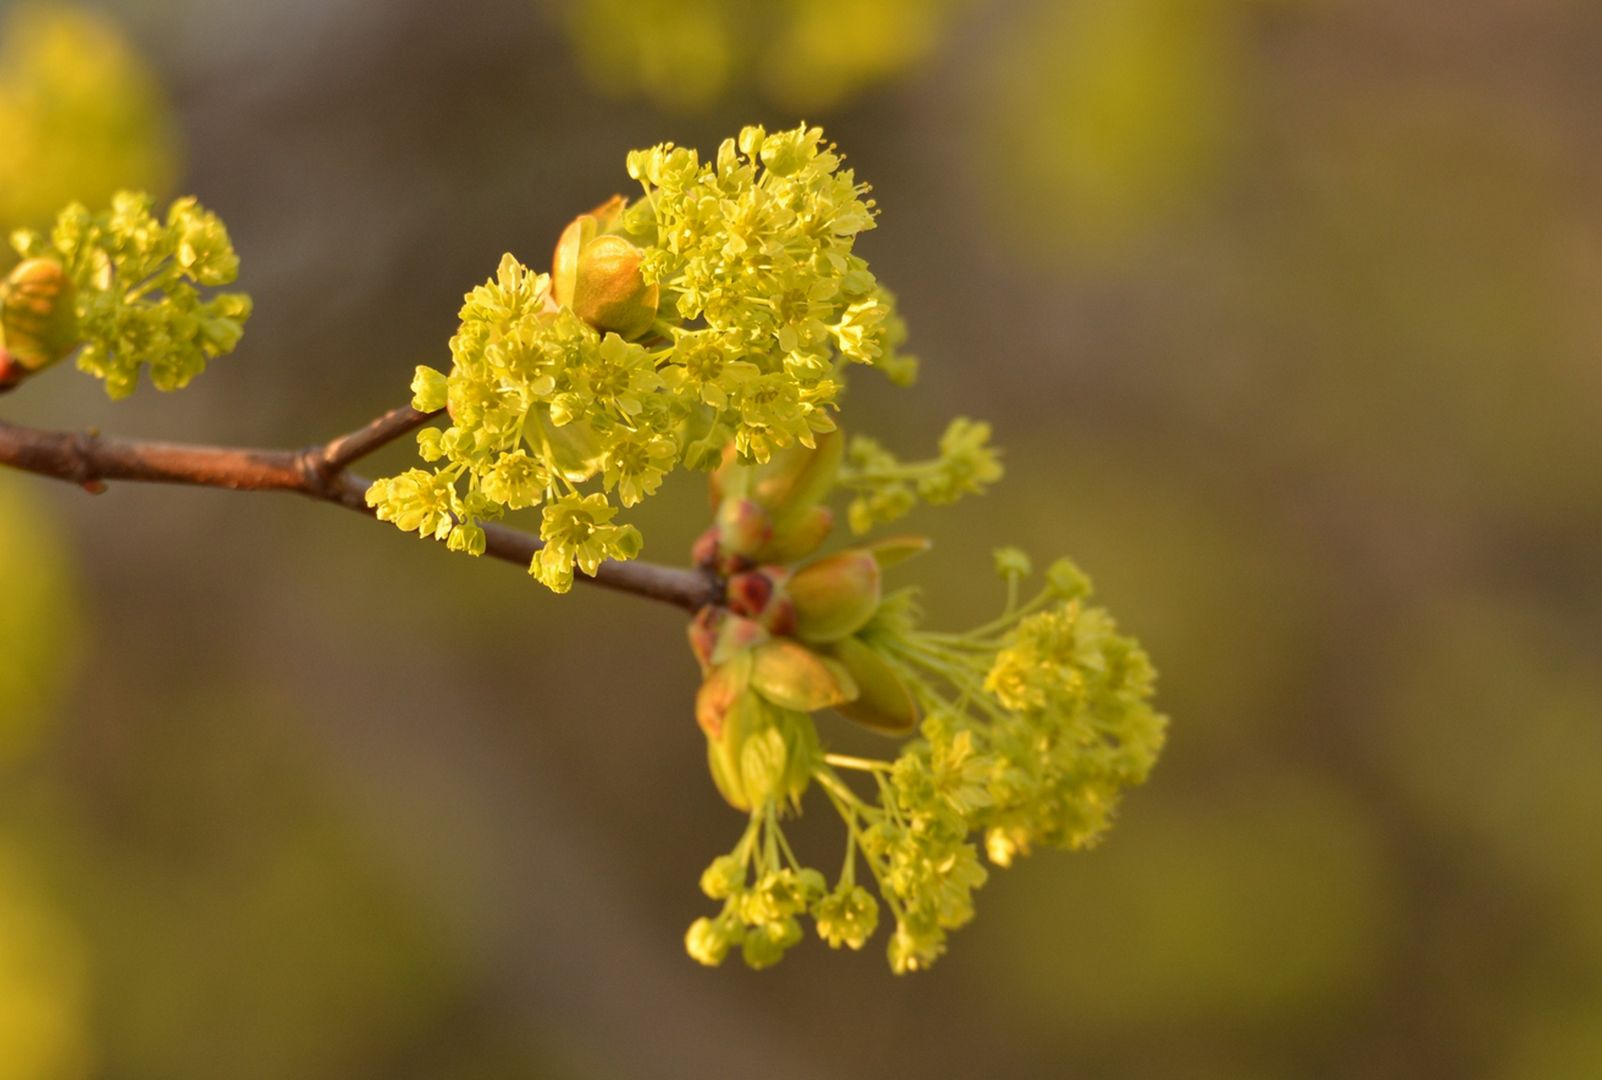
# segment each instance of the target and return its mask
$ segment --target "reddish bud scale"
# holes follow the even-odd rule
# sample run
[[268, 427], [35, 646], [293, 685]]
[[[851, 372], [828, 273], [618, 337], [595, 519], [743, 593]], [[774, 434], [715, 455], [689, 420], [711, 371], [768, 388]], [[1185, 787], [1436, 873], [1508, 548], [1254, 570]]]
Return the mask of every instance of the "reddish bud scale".
[[692, 620], [687, 629], [689, 644], [704, 674], [708, 672], [711, 666], [711, 657], [718, 639], [720, 617], [724, 614], [723, 610], [709, 605], [700, 609]]
[[767, 607], [775, 591], [773, 579], [761, 570], [737, 574], [729, 579], [727, 592], [729, 608], [737, 614], [752, 618], [759, 617]]
[[796, 624], [795, 608], [784, 588], [790, 574], [781, 567], [767, 566], [730, 576], [726, 592], [729, 609], [734, 613], [756, 621], [770, 633], [782, 636], [793, 634]]
[[28, 375], [28, 369], [22, 365], [8, 352], [0, 346], [0, 391], [9, 390], [21, 382]]

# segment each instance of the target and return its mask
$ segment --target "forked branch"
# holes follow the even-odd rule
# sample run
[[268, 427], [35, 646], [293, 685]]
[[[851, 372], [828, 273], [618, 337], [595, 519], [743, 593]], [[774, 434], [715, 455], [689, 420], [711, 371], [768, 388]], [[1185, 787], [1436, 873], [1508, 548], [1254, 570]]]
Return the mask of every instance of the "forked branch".
[[[349, 471], [354, 463], [427, 424], [438, 415], [405, 408], [394, 409], [358, 430], [300, 451], [193, 445], [111, 437], [98, 434], [39, 430], [0, 421], [0, 464], [78, 485], [97, 494], [111, 481], [175, 484], [243, 491], [290, 491], [373, 516], [364, 498], [370, 482]], [[593, 577], [578, 574], [575, 578], [695, 611], [715, 599], [718, 582], [702, 572], [637, 561], [603, 563]], [[536, 537], [505, 526], [485, 525], [486, 555], [526, 567], [543, 544]]]

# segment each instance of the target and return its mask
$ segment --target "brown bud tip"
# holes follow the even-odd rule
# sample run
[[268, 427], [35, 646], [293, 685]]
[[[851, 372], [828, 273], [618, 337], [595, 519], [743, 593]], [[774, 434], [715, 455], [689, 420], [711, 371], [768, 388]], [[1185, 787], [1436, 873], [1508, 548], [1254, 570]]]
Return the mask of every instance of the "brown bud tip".
[[19, 363], [10, 353], [0, 346], [0, 393], [11, 390], [23, 380], [28, 373], [28, 369]]
[[765, 611], [775, 592], [775, 584], [771, 577], [760, 569], [737, 574], [729, 579], [727, 589], [728, 604], [730, 609], [737, 614], [751, 618], [759, 617]]

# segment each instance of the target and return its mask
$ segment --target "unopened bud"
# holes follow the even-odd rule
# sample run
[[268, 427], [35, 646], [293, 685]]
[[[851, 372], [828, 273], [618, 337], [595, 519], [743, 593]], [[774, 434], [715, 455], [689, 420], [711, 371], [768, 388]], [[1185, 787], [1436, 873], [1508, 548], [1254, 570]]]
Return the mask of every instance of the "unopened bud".
[[853, 634], [869, 621], [879, 606], [881, 595], [881, 573], [877, 560], [867, 550], [853, 549], [815, 560], [797, 570], [785, 587], [795, 612], [795, 636], [804, 641], [823, 643], [837, 641]]
[[[708, 764], [714, 782], [729, 804], [744, 811], [768, 801], [799, 797], [809, 782], [821, 752], [814, 723], [808, 714], [772, 705], [739, 677], [719, 678], [720, 672], [742, 665], [737, 661], [715, 671], [704, 684], [698, 699], [698, 717], [708, 737]], [[702, 716], [704, 700], [706, 713], [718, 712], [714, 731]]]
[[857, 686], [844, 665], [821, 656], [790, 638], [767, 641], [754, 650], [750, 685], [769, 701], [783, 708], [804, 712], [811, 712], [841, 704], [857, 696]]
[[53, 259], [36, 258], [24, 261], [14, 268], [6, 280], [0, 304], [0, 328], [3, 332], [5, 350], [15, 362], [30, 371], [40, 370], [66, 357], [81, 341], [79, 323], [75, 305], [76, 289], [61, 265]]
[[722, 556], [751, 558], [773, 537], [773, 526], [767, 511], [755, 501], [743, 498], [729, 498], [719, 506], [716, 519], [719, 552]]
[[643, 335], [656, 319], [660, 295], [658, 285], [645, 283], [641, 267], [645, 253], [625, 237], [605, 232], [617, 220], [623, 202], [617, 197], [596, 211], [578, 217], [564, 230], [553, 257], [552, 298], [601, 331], [614, 331], [629, 340]]
[[823, 504], [814, 504], [782, 529], [776, 527], [770, 540], [754, 554], [754, 560], [763, 563], [790, 563], [806, 557], [816, 551], [826, 540], [833, 526], [834, 512]]

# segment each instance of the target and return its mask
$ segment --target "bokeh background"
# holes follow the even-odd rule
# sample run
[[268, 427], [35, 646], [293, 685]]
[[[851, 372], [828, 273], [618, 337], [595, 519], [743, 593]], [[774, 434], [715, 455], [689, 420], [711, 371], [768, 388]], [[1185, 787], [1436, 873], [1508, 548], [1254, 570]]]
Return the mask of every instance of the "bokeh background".
[[[700, 870], [740, 829], [709, 783], [690, 705], [696, 677], [677, 612], [583, 589], [555, 598], [524, 578], [289, 497], [121, 488], [99, 497], [12, 475], [0, 487], [0, 1080], [606, 1077], [1593, 1078], [1602, 1072], [1602, 7], [1579, 0], [490, 0], [132, 0], [93, 8], [6, 8], [0, 21], [0, 220], [35, 224], [72, 196], [101, 201], [119, 184], [198, 194], [230, 223], [259, 309], [242, 348], [184, 393], [109, 404], [91, 379], [58, 370], [0, 404], [8, 420], [282, 447], [308, 444], [405, 400], [413, 365], [442, 362], [460, 298], [508, 249], [538, 266], [568, 218], [627, 186], [625, 151], [667, 138], [708, 149], [746, 122], [821, 121], [876, 190], [884, 216], [861, 248], [902, 300], [926, 374], [911, 392], [858, 378], [845, 420], [912, 454], [957, 411], [994, 420], [1010, 477], [985, 500], [917, 518], [938, 544], [922, 570], [934, 619], [961, 627], [995, 608], [988, 549], [1004, 542], [1077, 558], [1160, 665], [1171, 746], [1102, 849], [1000, 871], [932, 974], [894, 979], [877, 943], [855, 956], [808, 943], [775, 971], [701, 970], [682, 954]], [[652, 557], [676, 560], [703, 523], [704, 498], [688, 480], [639, 515]]]

